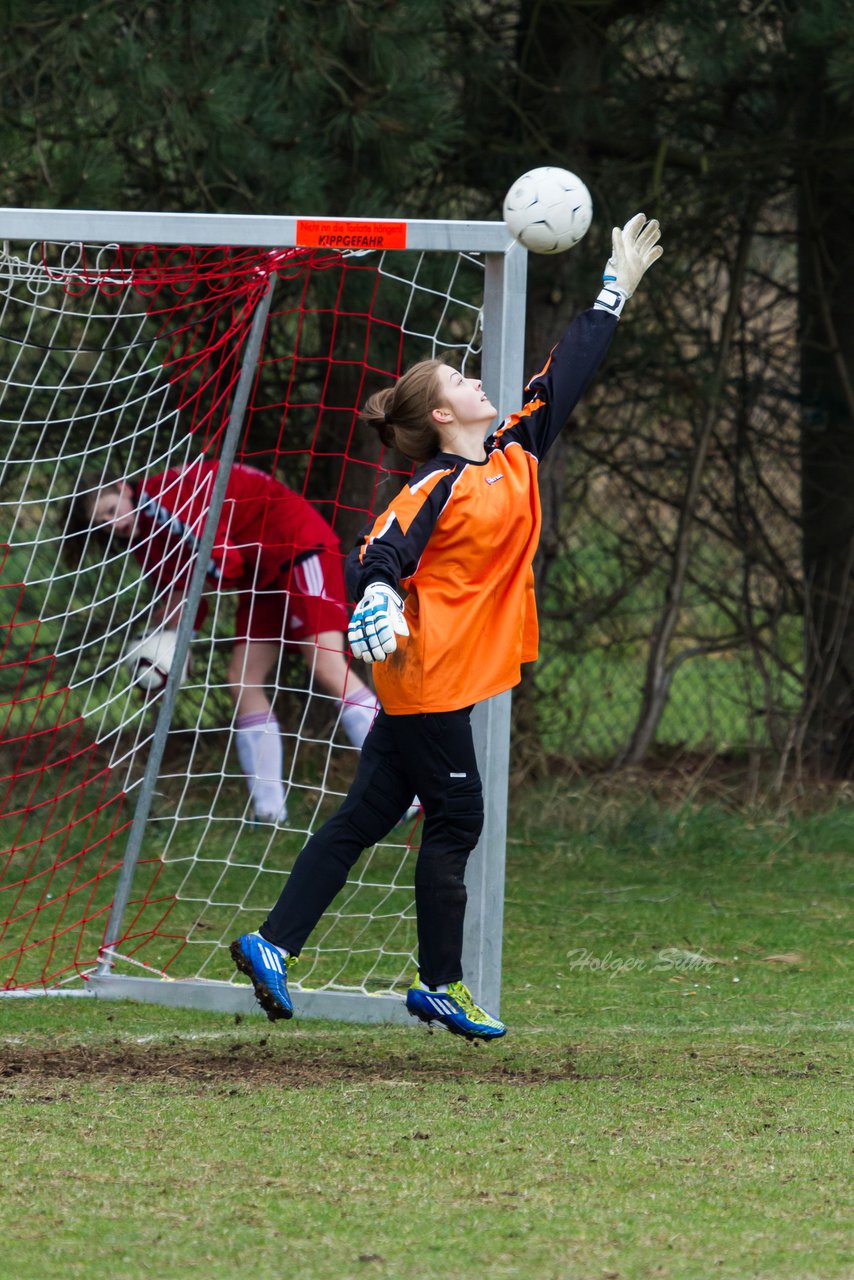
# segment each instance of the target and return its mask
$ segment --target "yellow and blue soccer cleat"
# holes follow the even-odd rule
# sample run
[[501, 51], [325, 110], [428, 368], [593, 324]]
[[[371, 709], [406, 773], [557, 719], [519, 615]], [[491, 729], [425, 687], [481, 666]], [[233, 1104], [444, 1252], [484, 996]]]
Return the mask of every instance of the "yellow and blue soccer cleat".
[[438, 1023], [444, 1026], [451, 1032], [471, 1040], [480, 1039], [489, 1040], [498, 1038], [506, 1034], [506, 1026], [476, 1005], [469, 990], [461, 981], [449, 984], [447, 992], [431, 991], [416, 975], [416, 980], [407, 991], [406, 1006], [409, 1013], [427, 1023]]
[[292, 1018], [293, 1006], [287, 987], [287, 969], [293, 958], [284, 956], [279, 948], [269, 943], [257, 933], [243, 935], [231, 943], [230, 953], [238, 970], [249, 977], [254, 987], [256, 998], [270, 1021]]

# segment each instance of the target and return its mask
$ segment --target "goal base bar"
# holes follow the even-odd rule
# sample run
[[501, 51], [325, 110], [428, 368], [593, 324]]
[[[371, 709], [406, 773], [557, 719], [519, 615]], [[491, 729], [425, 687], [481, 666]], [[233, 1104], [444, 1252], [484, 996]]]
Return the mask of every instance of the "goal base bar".
[[[102, 999], [127, 1000], [161, 1005], [243, 1015], [262, 1014], [250, 985], [210, 980], [174, 980], [106, 974], [90, 976], [86, 986], [94, 997]], [[407, 1012], [403, 998], [388, 994], [366, 995], [351, 992], [309, 991], [291, 988], [295, 1017], [366, 1023], [412, 1023], [413, 1019]]]

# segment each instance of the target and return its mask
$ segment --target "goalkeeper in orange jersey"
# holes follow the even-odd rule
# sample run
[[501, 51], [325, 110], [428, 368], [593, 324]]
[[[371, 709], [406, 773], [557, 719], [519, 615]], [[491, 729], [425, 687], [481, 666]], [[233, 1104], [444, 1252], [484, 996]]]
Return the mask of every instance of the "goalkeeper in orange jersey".
[[381, 708], [363, 746], [357, 773], [342, 807], [303, 847], [279, 898], [258, 932], [239, 937], [230, 947], [236, 966], [251, 978], [258, 999], [271, 1021], [293, 1015], [286, 973], [363, 850], [383, 838], [417, 791], [425, 815], [415, 874], [419, 974], [405, 996], [410, 1014], [470, 1038], [491, 1039], [504, 1035], [505, 1025], [477, 1006], [463, 981], [462, 956], [466, 862], [479, 837], [483, 820], [482, 790], [470, 724], [472, 705], [518, 684], [521, 664], [537, 657], [538, 633], [532, 567], [541, 525], [537, 467], [594, 375], [611, 343], [622, 307], [660, 252], [658, 223], [639, 214], [613, 233], [613, 251], [595, 304], [576, 319], [527, 386], [525, 404], [488, 435], [496, 412], [479, 382], [438, 361], [424, 361], [369, 399], [361, 415], [382, 438], [418, 464], [409, 482], [363, 534], [347, 562], [348, 584], [358, 604], [349, 627], [351, 651], [372, 665]]
[[[228, 687], [235, 705], [235, 743], [240, 765], [246, 778], [254, 817], [259, 821], [285, 822], [286, 806], [280, 726], [265, 686], [286, 645], [299, 653], [309, 670], [311, 686], [337, 701], [341, 725], [353, 746], [361, 747], [378, 708], [375, 695], [350, 667], [344, 642], [349, 619], [338, 537], [312, 504], [267, 473], [239, 463], [231, 468], [207, 573], [209, 589], [236, 593], [235, 639], [227, 670]], [[155, 625], [177, 626], [218, 468], [217, 461], [203, 459], [133, 483], [116, 480], [73, 499], [71, 526], [82, 532], [94, 525], [127, 542], [159, 602], [152, 620]], [[203, 596], [195, 625], [202, 625], [208, 609]]]

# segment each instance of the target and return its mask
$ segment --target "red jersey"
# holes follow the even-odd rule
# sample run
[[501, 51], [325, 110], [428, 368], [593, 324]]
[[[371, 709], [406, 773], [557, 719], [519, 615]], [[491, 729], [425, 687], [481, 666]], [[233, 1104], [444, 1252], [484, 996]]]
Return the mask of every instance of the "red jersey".
[[538, 657], [538, 629], [532, 566], [541, 528], [537, 465], [566, 422], [608, 350], [618, 319], [604, 310], [590, 309], [577, 318], [551, 353], [544, 369], [529, 381], [524, 408], [508, 417], [486, 441], [484, 460], [474, 461], [441, 452], [417, 469], [403, 490], [363, 533], [347, 561], [348, 586], [357, 600], [372, 581], [383, 581], [406, 592], [404, 611], [410, 634], [399, 638], [397, 650], [371, 669], [383, 708], [389, 715], [448, 711], [464, 707], [509, 689], [521, 679], [521, 663]]
[[[208, 583], [234, 592], [273, 587], [286, 578], [293, 564], [323, 549], [341, 549], [336, 535], [310, 502], [265, 473], [244, 464], [232, 465], [207, 570]], [[187, 586], [208, 511], [219, 462], [205, 459], [145, 478], [133, 491], [137, 515], [131, 547], [156, 591]]]

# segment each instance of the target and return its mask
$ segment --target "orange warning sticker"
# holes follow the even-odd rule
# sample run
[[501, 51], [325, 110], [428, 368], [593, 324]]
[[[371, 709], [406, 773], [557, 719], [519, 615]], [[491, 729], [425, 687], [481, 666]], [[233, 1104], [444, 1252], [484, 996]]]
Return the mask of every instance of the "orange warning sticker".
[[317, 247], [342, 250], [406, 249], [407, 227], [406, 221], [339, 220], [321, 219], [297, 219], [296, 244], [300, 247]]

